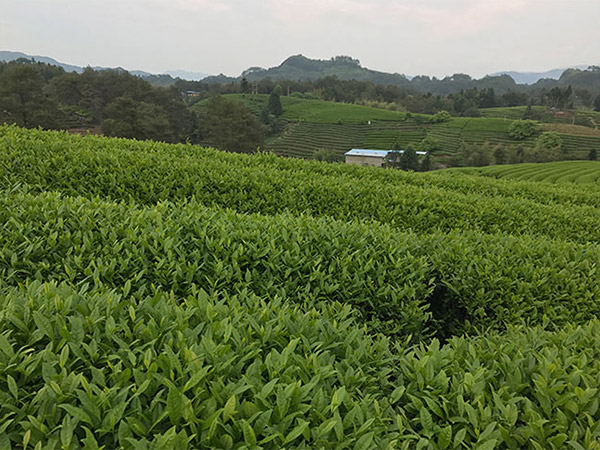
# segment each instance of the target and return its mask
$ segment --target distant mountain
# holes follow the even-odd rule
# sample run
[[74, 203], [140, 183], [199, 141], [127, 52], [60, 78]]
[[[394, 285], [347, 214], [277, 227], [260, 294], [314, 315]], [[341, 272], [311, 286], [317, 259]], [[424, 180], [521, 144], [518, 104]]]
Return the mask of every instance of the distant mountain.
[[[165, 86], [174, 83], [177, 78], [195, 81], [205, 78], [207, 74], [196, 72], [188, 72], [181, 70], [168, 71], [164, 74], [153, 74], [145, 71], [135, 70], [130, 70], [130, 74], [143, 78], [153, 84]], [[85, 69], [84, 67], [62, 63], [52, 58], [43, 56], [32, 56], [21, 52], [5, 51], [0, 51], [0, 61], [10, 62], [22, 58], [48, 64], [57, 66], [62, 68], [68, 72], [82, 73]], [[93, 66], [92, 70], [105, 70], [109, 69], [126, 70], [120, 67], [114, 68], [110, 68], [98, 66]]]
[[[528, 85], [537, 83], [540, 79], [551, 79], [558, 80], [561, 76], [568, 68], [563, 68], [561, 69], [554, 69], [544, 72], [526, 72], [512, 71], [498, 72], [490, 75], [493, 76], [508, 75], [518, 84], [528, 84]], [[589, 66], [585, 65], [576, 65], [569, 68], [581, 69], [585, 69]]]
[[33, 59], [37, 62], [39, 62], [57, 66], [62, 67], [65, 71], [72, 72], [83, 73], [84, 68], [78, 66], [62, 63], [57, 61], [52, 58], [43, 56], [33, 56], [25, 54], [21, 52], [4, 51], [0, 51], [0, 61], [10, 62], [22, 58], [29, 59], [29, 60]]

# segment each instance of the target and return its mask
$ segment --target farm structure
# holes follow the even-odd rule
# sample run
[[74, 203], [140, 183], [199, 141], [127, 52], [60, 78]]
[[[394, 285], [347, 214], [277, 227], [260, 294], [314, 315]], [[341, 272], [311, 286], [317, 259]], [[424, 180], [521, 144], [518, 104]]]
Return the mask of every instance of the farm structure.
[[369, 166], [382, 167], [387, 156], [390, 151], [384, 150], [356, 149], [352, 149], [345, 153], [345, 162], [348, 164], [352, 164], [364, 166]]
[[[352, 149], [345, 153], [345, 162], [348, 164], [352, 164], [364, 166], [368, 166], [383, 167], [389, 153], [391, 152], [403, 154], [404, 150], [384, 150], [362, 149]], [[426, 152], [417, 151], [417, 155], [426, 155]]]

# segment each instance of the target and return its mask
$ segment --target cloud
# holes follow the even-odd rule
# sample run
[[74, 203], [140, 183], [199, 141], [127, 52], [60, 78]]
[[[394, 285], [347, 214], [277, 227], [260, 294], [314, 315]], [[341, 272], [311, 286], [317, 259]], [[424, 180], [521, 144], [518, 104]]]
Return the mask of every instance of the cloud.
[[[176, 4], [178, 8], [188, 11], [195, 12], [205, 12], [209, 11], [222, 12], [227, 12], [232, 10], [234, 6], [231, 1], [223, 0], [176, 0], [175, 4]], [[174, 3], [171, 1], [164, 1], [165, 4], [170, 6]]]
[[436, 34], [448, 34], [459, 35], [475, 33], [488, 29], [503, 20], [508, 16], [523, 10], [526, 6], [525, 0], [423, 0], [419, 1], [397, 0], [376, 0], [368, 2], [355, 0], [267, 0], [262, 3], [264, 8], [268, 9], [274, 17], [290, 26], [303, 26], [307, 23], [333, 18], [337, 16], [351, 17], [373, 26], [380, 25], [410, 26], [411, 28], [421, 26]]
[[417, 20], [427, 26], [437, 34], [444, 34], [461, 35], [478, 33], [482, 31], [488, 31], [493, 27], [501, 23], [509, 16], [522, 11], [527, 7], [524, 0], [483, 1], [475, 0], [444, 2], [444, 6], [437, 5], [429, 6], [415, 5], [410, 12]]

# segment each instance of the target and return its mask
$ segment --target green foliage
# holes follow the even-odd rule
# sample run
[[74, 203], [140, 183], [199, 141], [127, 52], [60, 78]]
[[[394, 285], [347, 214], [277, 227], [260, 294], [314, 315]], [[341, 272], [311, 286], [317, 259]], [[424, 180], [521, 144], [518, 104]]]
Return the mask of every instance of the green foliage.
[[[134, 200], [146, 205], [166, 200], [181, 200], [194, 197], [203, 204], [233, 208], [241, 212], [271, 214], [286, 211], [345, 219], [351, 217], [355, 220], [376, 220], [399, 229], [410, 229], [420, 232], [460, 229], [546, 236], [579, 242], [600, 241], [600, 232], [595, 225], [600, 219], [596, 205], [600, 203], [600, 194], [595, 191], [515, 186], [506, 182], [486, 185], [482, 181], [444, 176], [427, 178], [398, 171], [379, 171], [366, 168], [319, 164], [265, 155], [229, 155], [223, 152], [189, 146], [106, 139], [90, 136], [84, 138], [51, 132], [2, 127], [0, 131], [0, 186], [9, 187], [17, 183], [25, 183], [39, 190], [58, 190], [70, 195], [100, 196], [120, 200]], [[439, 214], [430, 211], [445, 211]]]
[[59, 108], [56, 101], [44, 93], [44, 82], [40, 68], [34, 65], [26, 64], [12, 63], [0, 71], [0, 122], [14, 123], [20, 126], [33, 127], [56, 128], [58, 124]]
[[339, 162], [343, 160], [333, 151], [329, 149], [318, 149], [313, 152], [312, 158], [319, 161], [330, 162]]
[[406, 150], [405, 150], [400, 158], [399, 169], [407, 171], [418, 171], [420, 167], [420, 163], [414, 147], [408, 146]]
[[108, 134], [143, 139], [157, 139], [170, 142], [181, 142], [190, 138], [193, 119], [183, 102], [180, 94], [175, 87], [163, 88], [153, 87], [146, 81], [120, 69], [95, 71], [88, 67], [82, 74], [66, 73], [60, 68], [31, 62], [6, 64], [0, 62], [0, 122], [14, 123], [22, 126], [65, 129], [78, 128], [89, 128], [101, 124]]
[[246, 78], [244, 76], [240, 82], [240, 89], [242, 94], [246, 94], [250, 93], [250, 86]]
[[281, 103], [280, 96], [276, 91], [273, 91], [269, 97], [268, 105], [267, 106], [267, 111], [272, 114], [276, 117], [280, 116], [283, 112], [283, 108]]
[[196, 141], [206, 145], [210, 145], [220, 149], [234, 152], [249, 153], [254, 152], [263, 145], [265, 136], [265, 128], [261, 123], [242, 103], [230, 100], [221, 96], [211, 97], [208, 102], [204, 104], [198, 115], [198, 125]]
[[600, 436], [596, 425], [600, 419], [597, 396], [599, 363], [600, 325], [596, 321], [581, 327], [568, 326], [556, 332], [516, 328], [503, 335], [491, 334], [478, 338], [455, 338], [442, 347], [437, 341], [411, 349], [396, 348], [385, 339], [369, 336], [353, 321], [349, 309], [336, 304], [322, 310], [294, 308], [276, 298], [266, 302], [247, 294], [220, 296], [205, 294], [201, 289], [182, 300], [159, 290], [142, 298], [96, 287], [76, 288], [34, 281], [26, 286], [2, 290], [0, 333], [0, 414], [3, 418], [0, 434], [3, 447], [76, 448], [228, 448], [260, 445], [263, 449], [296, 448], [377, 448], [411, 448], [417, 442], [433, 447], [562, 449], [567, 441], [572, 447], [593, 448]]
[[[241, 155], [184, 145], [85, 137], [6, 126], [0, 128], [0, 316], [0, 447], [44, 449], [314, 449], [509, 448], [528, 449], [597, 448], [599, 429], [600, 270], [599, 221], [600, 188], [503, 180], [448, 171], [426, 174], [277, 158], [269, 154]], [[582, 169], [580, 162], [560, 167], [564, 174]], [[594, 162], [586, 161], [588, 174], [599, 174]], [[508, 165], [470, 171], [510, 170]]]
[[73, 289], [61, 284], [31, 282], [26, 288], [5, 290], [0, 295], [0, 315], [5, 318], [0, 324], [0, 417], [0, 440], [5, 448], [16, 448], [24, 441], [41, 448], [154, 448], [158, 449], [239, 448], [243, 445], [272, 449], [293, 445], [297, 448], [334, 447], [340, 442], [357, 443], [367, 441], [386, 449], [398, 434], [394, 431], [393, 408], [380, 393], [381, 388], [393, 389], [388, 380], [390, 352], [385, 341], [372, 339], [354, 325], [349, 309], [336, 304], [321, 310], [302, 310], [275, 299], [265, 302], [251, 295], [213, 296], [200, 291], [181, 299], [159, 290], [139, 298], [100, 288]]
[[151, 139], [159, 141], [172, 142], [176, 142], [167, 114], [161, 107], [150, 103], [136, 101], [126, 97], [119, 97], [109, 104], [106, 109], [104, 119], [102, 123], [102, 131], [105, 135], [141, 139]]
[[535, 121], [529, 120], [516, 120], [518, 121], [513, 121], [509, 127], [509, 136], [513, 138], [518, 140], [522, 140], [533, 135], [539, 131], [539, 126]]
[[433, 168], [433, 163], [430, 154], [428, 153], [423, 159], [421, 163], [420, 170], [422, 172], [427, 172], [432, 170]]
[[494, 151], [488, 141], [483, 145], [473, 145], [465, 144], [461, 150], [462, 163], [466, 166], [482, 167], [490, 165], [494, 155]]
[[583, 184], [600, 183], [600, 163], [595, 161], [564, 161], [562, 162], [553, 162], [541, 164], [525, 164], [509, 165], [502, 167], [491, 167], [483, 169], [459, 169], [462, 171], [470, 173], [498, 178], [505, 178], [510, 180], [541, 181], [548, 183], [567, 184]]
[[563, 143], [561, 136], [557, 133], [551, 132], [543, 132], [536, 140], [536, 147], [549, 150], [554, 149], [560, 149]]
[[439, 143], [435, 138], [429, 136], [425, 138], [418, 144], [417, 149], [417, 150], [421, 151], [426, 152], [429, 154], [431, 154], [441, 149], [441, 147]]
[[432, 123], [440, 123], [449, 121], [451, 118], [450, 112], [449, 114], [448, 111], [443, 110], [433, 115], [431, 119]]

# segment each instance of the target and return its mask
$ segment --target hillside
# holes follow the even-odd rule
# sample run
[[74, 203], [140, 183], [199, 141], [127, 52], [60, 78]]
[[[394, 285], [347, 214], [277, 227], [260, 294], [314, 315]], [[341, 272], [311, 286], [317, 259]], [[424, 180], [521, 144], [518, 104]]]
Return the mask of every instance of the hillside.
[[193, 146], [73, 135], [3, 126], [0, 130], [0, 320], [0, 442], [1, 448], [244, 449], [372, 449], [421, 448], [530, 449], [594, 448], [600, 436], [599, 381], [600, 361], [600, 245], [600, 187], [518, 181], [447, 172], [423, 174], [280, 158], [270, 154], [242, 155]]
[[[486, 143], [508, 147], [523, 145], [532, 147], [538, 134], [521, 141], [511, 138], [508, 133], [511, 122], [523, 116], [525, 108], [491, 108], [482, 112], [485, 117], [474, 118], [454, 117], [443, 123], [431, 123], [432, 116], [409, 114], [363, 106], [299, 98], [291, 96], [282, 96], [284, 126], [283, 133], [268, 141], [266, 148], [280, 155], [311, 158], [316, 149], [329, 149], [339, 157], [352, 148], [391, 149], [396, 141], [402, 146], [417, 146], [426, 138], [433, 140], [437, 147], [433, 153], [438, 161], [443, 162], [456, 155], [462, 145], [482, 146]], [[574, 159], [586, 159], [591, 150], [600, 148], [600, 132], [589, 127], [560, 125], [557, 120], [556, 124], [541, 124], [541, 131], [555, 131], [561, 136], [565, 154]], [[257, 116], [267, 105], [268, 95], [230, 94], [225, 97], [243, 102]], [[600, 113], [581, 113], [581, 117], [600, 121]]]

